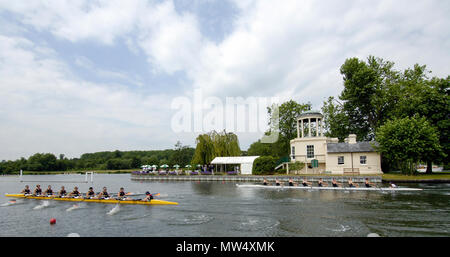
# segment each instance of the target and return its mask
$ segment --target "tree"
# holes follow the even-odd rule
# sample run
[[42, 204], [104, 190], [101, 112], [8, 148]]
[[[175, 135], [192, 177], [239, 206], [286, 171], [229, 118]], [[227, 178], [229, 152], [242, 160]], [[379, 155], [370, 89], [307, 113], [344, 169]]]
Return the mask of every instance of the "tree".
[[272, 155], [272, 151], [271, 144], [269, 144], [261, 143], [261, 140], [259, 140], [251, 144], [248, 150], [248, 156], [270, 156]]
[[[429, 121], [431, 125], [435, 127], [439, 133], [439, 142], [442, 147], [445, 154], [443, 157], [448, 156], [450, 147], [449, 144], [450, 114], [450, 98], [449, 94], [450, 82], [450, 76], [445, 79], [436, 78], [428, 79], [426, 75], [431, 72], [426, 71], [426, 66], [415, 65], [413, 69], [406, 69], [402, 77], [402, 81], [397, 86], [401, 96], [398, 100], [396, 106], [392, 111], [392, 117], [397, 117], [401, 118], [415, 115], [419, 115], [425, 117]], [[436, 153], [436, 158], [425, 160], [427, 163], [427, 173], [432, 173], [432, 160], [441, 162], [445, 160], [442, 158], [438, 158], [439, 153]]]
[[271, 156], [262, 156], [254, 160], [252, 174], [257, 175], [269, 175], [274, 173], [275, 166], [276, 162], [275, 158]]
[[349, 120], [343, 109], [343, 105], [337, 101], [334, 97], [329, 97], [328, 100], [323, 103], [322, 114], [324, 115], [323, 120], [324, 124], [325, 136], [330, 137], [337, 137], [342, 143], [346, 137], [351, 134]]
[[360, 140], [370, 140], [374, 138], [375, 129], [384, 123], [387, 118], [387, 112], [391, 109], [392, 101], [387, 101], [387, 97], [391, 97], [391, 93], [389, 89], [391, 85], [397, 83], [399, 77], [399, 73], [393, 69], [394, 63], [372, 56], [368, 56], [367, 63], [356, 58], [347, 59], [341, 67], [340, 71], [343, 76], [344, 84], [344, 88], [339, 97], [344, 102], [342, 111], [344, 112], [348, 119], [349, 130], [356, 134]]
[[218, 156], [241, 156], [241, 151], [239, 145], [238, 137], [233, 133], [227, 133], [225, 130], [221, 133], [217, 133], [215, 130], [207, 134], [202, 134], [197, 137], [196, 142], [196, 147], [193, 158], [191, 163], [204, 165], [205, 164], [210, 164], [213, 159]]
[[429, 123], [425, 117], [416, 117], [409, 117], [391, 120], [387, 122], [378, 129], [376, 133], [376, 141], [380, 144], [376, 148], [380, 151], [383, 156], [397, 163], [403, 174], [416, 174], [416, 167], [419, 161], [435, 158], [438, 153], [442, 153], [439, 143], [439, 136], [437, 130]]
[[[297, 137], [297, 117], [302, 113], [311, 109], [311, 104], [300, 104], [292, 100], [280, 104], [278, 111], [279, 119], [275, 121], [274, 120], [273, 116], [275, 112], [274, 108], [268, 107], [268, 113], [270, 117], [269, 121], [269, 125], [271, 130], [275, 130], [279, 133], [279, 137], [278, 141], [270, 146], [272, 150], [271, 155], [280, 158], [289, 155], [290, 144], [290, 140], [291, 140]], [[277, 122], [278, 129], [273, 126], [272, 122]]]

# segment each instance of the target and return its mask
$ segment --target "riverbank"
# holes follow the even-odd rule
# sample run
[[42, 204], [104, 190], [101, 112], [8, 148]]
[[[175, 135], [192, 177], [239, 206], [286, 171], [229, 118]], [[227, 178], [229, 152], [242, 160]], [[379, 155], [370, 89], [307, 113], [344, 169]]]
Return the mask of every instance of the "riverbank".
[[[97, 174], [124, 174], [131, 173], [137, 169], [128, 169], [126, 170], [85, 170], [79, 171], [81, 170], [71, 171], [23, 171], [23, 175], [52, 175], [71, 174], [83, 174], [83, 175], [87, 172], [93, 172]], [[17, 172], [10, 174], [6, 174], [9, 175], [19, 175], [20, 173], [21, 172]]]
[[[380, 175], [355, 176], [358, 177], [377, 177], [377, 181], [380, 176], [383, 183], [384, 182], [407, 183], [450, 183], [450, 172], [438, 172], [440, 173], [426, 174], [421, 174], [410, 176], [397, 173], [388, 173]], [[218, 181], [227, 180], [241, 180], [241, 178], [237, 179], [235, 175], [227, 175], [223, 173], [217, 173], [214, 175], [196, 175], [192, 176], [172, 175], [150, 175], [146, 174], [138, 175], [152, 180], [163, 179], [167, 178], [167, 180], [195, 180], [199, 178], [198, 180], [214, 180]], [[273, 175], [241, 175], [242, 180], [259, 181], [263, 176], [273, 180], [277, 178], [282, 179], [287, 179], [290, 177], [294, 178], [309, 177], [314, 180], [317, 178], [334, 177], [338, 179], [341, 177], [349, 177], [349, 175], [329, 174], [306, 174], [296, 175], [277, 174]], [[23, 171], [23, 175], [48, 175], [71, 174], [85, 174], [86, 171], [40, 171], [42, 172], [34, 171]], [[89, 172], [93, 172], [97, 174], [133, 174], [131, 173], [137, 169], [130, 169], [126, 170], [88, 170]], [[16, 174], [7, 174], [10, 175], [19, 175], [18, 171]]]

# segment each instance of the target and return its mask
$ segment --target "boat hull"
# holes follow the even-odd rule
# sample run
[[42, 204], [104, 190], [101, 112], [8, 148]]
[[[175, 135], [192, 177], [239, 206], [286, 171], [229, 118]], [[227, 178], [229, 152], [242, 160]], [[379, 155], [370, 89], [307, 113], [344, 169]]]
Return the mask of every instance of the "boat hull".
[[242, 188], [255, 188], [276, 189], [293, 189], [314, 190], [325, 190], [346, 191], [421, 191], [424, 189], [414, 188], [382, 188], [370, 187], [372, 188], [360, 187], [353, 188], [347, 187], [315, 187], [293, 186], [272, 186], [266, 185], [268, 186], [262, 185], [244, 185], [236, 184], [237, 187]]
[[69, 198], [50, 196], [49, 197], [45, 196], [26, 196], [22, 194], [5, 194], [6, 197], [31, 199], [44, 200], [67, 201], [70, 202], [89, 202], [94, 203], [117, 204], [121, 204], [144, 205], [178, 205], [178, 203], [177, 202], [173, 202], [155, 199], [153, 199], [149, 202], [139, 201], [140, 200], [132, 201], [125, 200], [105, 199], [95, 199], [73, 198]]

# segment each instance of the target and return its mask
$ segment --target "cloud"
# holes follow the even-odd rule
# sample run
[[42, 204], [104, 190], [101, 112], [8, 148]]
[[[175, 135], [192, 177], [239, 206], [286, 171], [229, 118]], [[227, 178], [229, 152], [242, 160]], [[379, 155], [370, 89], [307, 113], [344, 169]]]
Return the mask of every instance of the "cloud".
[[[300, 102], [311, 102], [317, 109], [328, 96], [339, 94], [342, 89], [342, 77], [338, 70], [347, 58], [356, 57], [363, 59], [373, 55], [395, 62], [397, 69], [404, 69], [418, 63], [427, 65], [435, 76], [446, 77], [450, 66], [450, 38], [447, 32], [450, 25], [450, 2], [437, 0], [399, 1], [386, 0], [374, 1], [294, 0], [272, 1], [259, 0], [197, 1], [189, 8], [185, 0], [167, 1], [121, 0], [71, 1], [0, 1], [0, 22], [8, 24], [0, 29], [0, 112], [3, 116], [0, 126], [4, 132], [0, 137], [1, 143], [16, 154], [37, 151], [43, 145], [34, 141], [48, 140], [48, 149], [63, 149], [60, 142], [65, 142], [73, 152], [83, 152], [87, 149], [154, 146], [164, 147], [176, 137], [191, 143], [196, 136], [191, 133], [173, 135], [169, 127], [172, 113], [169, 109], [171, 98], [177, 96], [191, 96], [195, 88], [200, 88], [205, 96], [228, 97], [277, 96], [284, 100], [293, 99]], [[76, 47], [81, 45], [87, 48], [92, 45], [110, 47], [121, 44], [136, 56], [146, 60], [148, 67], [145, 73], [135, 74], [136, 67], [130, 64], [129, 69], [113, 70], [104, 67], [81, 50], [75, 53], [74, 65], [69, 65], [63, 53], [55, 50], [44, 40], [33, 40], [32, 35], [52, 35], [60, 42]], [[217, 10], [217, 18], [202, 14], [202, 3], [211, 8], [228, 4], [233, 13], [222, 17]], [[159, 94], [145, 95], [129, 86], [134, 84], [142, 88], [154, 86], [147, 79], [161, 81]], [[215, 24], [227, 24], [227, 29], [220, 28], [221, 36], [217, 37], [212, 29], [205, 29], [205, 20]], [[107, 81], [100, 83], [75, 75], [81, 69]], [[245, 148], [258, 136], [241, 133], [241, 146]], [[30, 142], [29, 150], [24, 151], [26, 142]]]
[[159, 121], [165, 119], [167, 114], [166, 101], [170, 96], [165, 94], [153, 95], [144, 95], [133, 92], [120, 85], [100, 84], [82, 80], [73, 75], [69, 68], [54, 55], [52, 51], [41, 51], [43, 47], [21, 37], [11, 37], [0, 35], [0, 72], [1, 82], [0, 100], [1, 130], [0, 141], [2, 145], [0, 156], [7, 158], [40, 152], [66, 153], [70, 156], [76, 156], [88, 150], [141, 148], [143, 144], [154, 145], [165, 145], [172, 140], [169, 135], [163, 135], [165, 131], [170, 130], [169, 126], [160, 125]]

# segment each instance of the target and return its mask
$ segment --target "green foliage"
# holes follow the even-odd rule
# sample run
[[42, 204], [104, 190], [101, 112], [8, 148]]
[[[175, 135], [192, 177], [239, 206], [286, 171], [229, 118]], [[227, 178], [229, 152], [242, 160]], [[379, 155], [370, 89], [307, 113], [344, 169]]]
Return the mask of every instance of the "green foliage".
[[303, 162], [297, 161], [293, 163], [290, 163], [289, 166], [289, 170], [292, 171], [298, 171], [302, 170], [305, 166], [305, 163]]
[[335, 137], [339, 138], [339, 142], [343, 142], [346, 137], [351, 134], [349, 120], [343, 109], [343, 105], [338, 102], [334, 97], [329, 97], [328, 100], [323, 103], [322, 111], [324, 128], [325, 132], [325, 136], [335, 138]]
[[110, 169], [108, 170], [127, 169], [140, 169], [140, 165], [167, 164], [171, 166], [178, 164], [183, 167], [190, 163], [195, 150], [187, 146], [183, 146], [178, 142], [175, 149], [147, 151], [121, 151], [89, 153], [82, 154], [80, 158], [67, 159], [64, 154], [60, 154], [58, 159], [52, 154], [47, 154], [37, 153], [27, 159], [23, 158], [15, 161], [4, 161], [0, 162], [0, 174], [8, 174], [16, 172], [20, 170], [29, 171], [56, 171], [79, 170], [87, 170], [92, 169], [99, 170]]
[[437, 130], [423, 117], [411, 117], [413, 118], [406, 117], [406, 118], [391, 120], [387, 122], [378, 129], [376, 133], [376, 141], [380, 144], [377, 148], [382, 154], [385, 157], [397, 163], [403, 174], [416, 174], [416, 167], [419, 161], [423, 161], [442, 153]]
[[197, 145], [192, 160], [192, 165], [194, 166], [198, 164], [204, 165], [206, 164], [210, 164], [212, 160], [216, 157], [221, 156], [241, 156], [241, 151], [239, 145], [238, 137], [233, 133], [227, 133], [225, 130], [221, 133], [217, 133], [215, 130], [207, 134], [202, 134], [197, 137], [196, 142]]
[[257, 175], [269, 175], [274, 174], [275, 164], [277, 159], [271, 156], [262, 156], [254, 160], [252, 174]]
[[[344, 88], [339, 97], [340, 102], [331, 97], [323, 103], [324, 122], [327, 136], [337, 137], [342, 141], [348, 134], [353, 133], [357, 134], [358, 140], [374, 140], [375, 131], [389, 120], [405, 118], [417, 115], [426, 118], [430, 125], [437, 129], [440, 144], [445, 154], [438, 152], [427, 154], [422, 161], [426, 161], [430, 168], [432, 162], [438, 163], [443, 162], [445, 166], [448, 162], [446, 158], [450, 150], [449, 137], [450, 121], [449, 117], [450, 109], [450, 99], [449, 95], [450, 77], [444, 78], [431, 78], [427, 76], [432, 72], [427, 70], [425, 66], [416, 65], [403, 71], [394, 70], [394, 63], [370, 55], [366, 62], [355, 58], [347, 59], [341, 67], [344, 83]], [[393, 160], [384, 155], [382, 162], [384, 171], [395, 165]]]
[[248, 150], [248, 156], [268, 156], [272, 155], [272, 149], [271, 144], [269, 144], [261, 143], [261, 140], [259, 140], [251, 144]]
[[[280, 105], [278, 114], [280, 119], [275, 123], [278, 125], [278, 129], [275, 128], [273, 123], [275, 122], [273, 116], [275, 112], [273, 108], [268, 108], [270, 130], [266, 134], [272, 131], [275, 131], [279, 133], [278, 141], [272, 144], [268, 144], [268, 146], [260, 147], [257, 145], [253, 146], [260, 150], [265, 149], [270, 149], [270, 153], [269, 155], [280, 158], [289, 155], [290, 147], [290, 140], [291, 140], [297, 137], [297, 128], [296, 124], [297, 118], [300, 114], [311, 109], [311, 104], [300, 104], [292, 100], [290, 100]], [[267, 153], [263, 154], [267, 156]]]
[[341, 67], [340, 71], [343, 76], [344, 84], [344, 88], [339, 98], [344, 101], [343, 106], [343, 111], [348, 118], [348, 122], [349, 130], [356, 134], [360, 140], [370, 140], [374, 138], [375, 129], [381, 125], [386, 120], [388, 111], [392, 102], [385, 100], [390, 95], [389, 90], [390, 86], [398, 81], [399, 73], [393, 70], [394, 63], [375, 57], [369, 56], [367, 62], [361, 61], [357, 58], [347, 59]]

